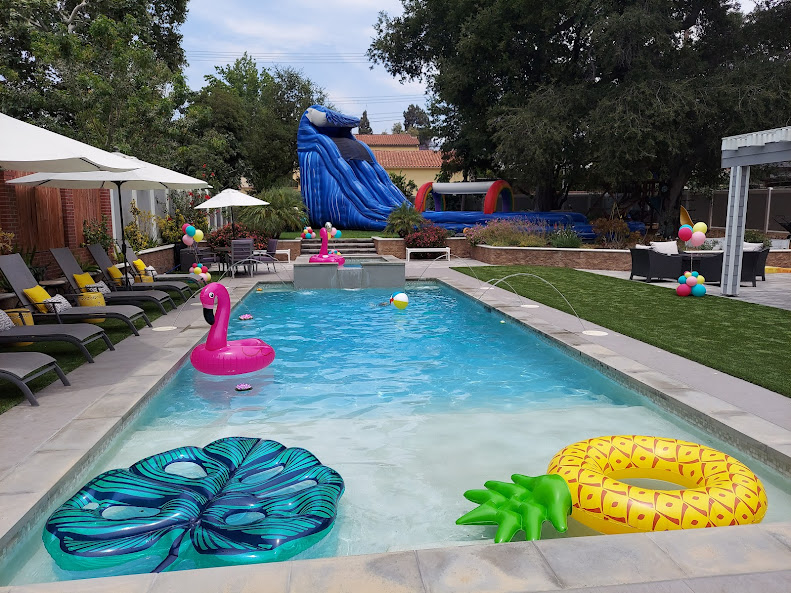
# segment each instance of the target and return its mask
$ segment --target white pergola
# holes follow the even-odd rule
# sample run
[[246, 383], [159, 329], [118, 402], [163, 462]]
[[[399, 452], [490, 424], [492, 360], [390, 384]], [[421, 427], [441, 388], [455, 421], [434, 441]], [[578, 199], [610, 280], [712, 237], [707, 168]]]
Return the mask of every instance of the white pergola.
[[741, 272], [743, 244], [749, 186], [750, 166], [791, 161], [791, 126], [722, 138], [722, 168], [730, 168], [730, 181], [726, 220], [726, 229], [721, 289], [724, 296], [737, 296], [739, 292]]

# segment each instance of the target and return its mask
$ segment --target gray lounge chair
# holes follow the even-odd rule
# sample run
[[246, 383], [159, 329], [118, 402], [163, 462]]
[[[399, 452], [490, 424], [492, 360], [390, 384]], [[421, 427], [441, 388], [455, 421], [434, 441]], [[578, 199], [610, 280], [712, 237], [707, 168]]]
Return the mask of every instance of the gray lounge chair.
[[19, 342], [67, 342], [77, 347], [89, 363], [95, 362], [86, 346], [96, 340], [102, 339], [110, 350], [115, 350], [114, 345], [103, 329], [95, 325], [87, 323], [27, 325], [17, 326], [0, 332], [0, 344], [11, 344]]
[[[166, 273], [162, 274], [158, 273], [154, 277], [156, 281], [181, 281], [195, 284], [195, 288], [202, 288], [205, 284], [201, 278], [195, 274], [187, 273]], [[130, 262], [140, 259], [131, 247], [127, 247], [127, 261]], [[133, 274], [137, 275], [137, 270], [135, 269]]]
[[103, 318], [116, 319], [125, 322], [135, 335], [140, 335], [134, 324], [136, 320], [141, 319], [151, 328], [151, 323], [144, 310], [136, 306], [130, 305], [119, 305], [100, 307], [74, 307], [65, 311], [59, 312], [52, 306], [46, 306], [50, 310], [46, 313], [41, 312], [35, 304], [31, 302], [25, 294], [24, 289], [34, 288], [38, 284], [19, 253], [0, 256], [0, 269], [21, 303], [30, 310], [33, 315], [34, 319], [55, 320], [59, 323], [83, 321], [87, 319]]
[[[158, 306], [163, 315], [167, 314], [164, 304], [169, 304], [173, 310], [177, 307], [168, 293], [160, 290], [130, 291], [116, 290], [114, 284], [107, 284], [112, 292], [104, 294], [105, 301], [108, 305], [119, 304], [129, 304], [140, 305], [144, 303], [152, 303]], [[82, 270], [78, 262], [68, 247], [50, 249], [55, 260], [75, 293], [80, 293], [81, 290], [74, 277], [75, 274], [81, 274]]]
[[36, 352], [15, 352], [11, 353], [0, 353], [0, 379], [8, 380], [18, 386], [33, 407], [39, 403], [26, 383], [50, 371], [55, 371], [64, 385], [69, 387], [70, 383], [55, 359], [48, 355]]
[[[177, 281], [160, 282], [155, 280], [154, 282], [148, 283], [139, 282], [130, 284], [128, 288], [135, 291], [144, 291], [153, 289], [177, 291], [185, 302], [193, 295], [186, 283]], [[88, 250], [100, 269], [106, 282], [115, 285], [115, 281], [109, 276], [107, 269], [114, 265], [104, 249], [98, 244], [88, 245]], [[130, 262], [128, 272], [135, 276], [136, 271]]]

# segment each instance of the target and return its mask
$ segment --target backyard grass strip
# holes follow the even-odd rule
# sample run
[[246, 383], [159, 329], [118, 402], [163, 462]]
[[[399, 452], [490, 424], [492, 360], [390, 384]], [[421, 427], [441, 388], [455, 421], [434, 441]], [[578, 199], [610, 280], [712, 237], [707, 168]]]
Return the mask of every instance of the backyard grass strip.
[[[3, 351], [17, 352], [28, 351], [45, 353], [55, 358], [62, 369], [67, 374], [83, 364], [89, 364], [75, 346], [61, 342], [40, 342], [23, 347], [2, 346]], [[17, 387], [7, 381], [0, 381], [0, 414], [6, 411], [25, 399]], [[124, 321], [109, 319], [100, 324], [114, 345], [133, 335]], [[51, 371], [40, 376], [27, 384], [34, 393], [43, 389], [51, 383], [59, 381], [55, 372]], [[85, 346], [94, 358], [99, 354], [108, 349], [103, 340], [97, 340]], [[161, 316], [159, 309], [153, 303], [145, 303], [142, 307], [152, 322]], [[146, 326], [143, 320], [137, 320], [134, 325], [140, 330]]]
[[[535, 274], [553, 284], [567, 299], [583, 319], [779, 393], [791, 398], [791, 382], [787, 373], [791, 367], [791, 311], [711, 295], [701, 298], [680, 298], [672, 289], [565, 268], [526, 266], [494, 266], [490, 267], [476, 267], [474, 273], [468, 268], [453, 268], [458, 272], [487, 281], [519, 273]], [[532, 277], [512, 277], [507, 281], [519, 295], [568, 313], [572, 313], [567, 304], [551, 287]], [[498, 287], [511, 290], [504, 282]], [[708, 289], [720, 290], [715, 286]]]

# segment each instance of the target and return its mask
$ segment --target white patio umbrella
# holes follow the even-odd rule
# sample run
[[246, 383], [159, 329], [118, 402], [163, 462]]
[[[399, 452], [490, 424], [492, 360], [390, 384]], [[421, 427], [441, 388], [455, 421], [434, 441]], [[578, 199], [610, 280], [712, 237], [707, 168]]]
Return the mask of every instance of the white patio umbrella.
[[[134, 169], [122, 172], [100, 171], [62, 173], [36, 173], [8, 181], [9, 184], [37, 187], [49, 187], [73, 189], [117, 189], [118, 197], [124, 263], [127, 264], [123, 216], [123, 207], [121, 199], [121, 190], [189, 189], [197, 189], [209, 187], [206, 182], [118, 153], [113, 153], [117, 158], [136, 167]], [[124, 276], [128, 287], [128, 276]]]
[[209, 199], [194, 208], [208, 209], [228, 207], [230, 210], [230, 215], [232, 227], [232, 236], [235, 236], [235, 226], [233, 210], [233, 206], [262, 206], [269, 205], [269, 203], [234, 189], [228, 189], [224, 190], [215, 196]]
[[9, 170], [54, 172], [53, 173], [102, 170], [107, 171], [126, 171], [140, 166], [135, 162], [39, 127], [21, 121], [0, 113], [0, 167]]

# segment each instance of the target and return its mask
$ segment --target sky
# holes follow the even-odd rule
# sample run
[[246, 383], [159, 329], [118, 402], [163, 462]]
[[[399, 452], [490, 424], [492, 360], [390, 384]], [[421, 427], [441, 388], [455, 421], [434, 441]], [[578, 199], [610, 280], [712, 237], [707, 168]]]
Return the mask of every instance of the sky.
[[374, 36], [374, 25], [381, 10], [395, 16], [403, 12], [400, 0], [235, 0], [190, 0], [188, 17], [181, 29], [184, 37], [183, 44], [189, 64], [185, 71], [192, 89], [203, 87], [205, 75], [214, 73], [214, 67], [229, 64], [246, 51], [254, 57], [259, 66], [271, 67], [276, 65], [293, 66], [325, 90], [331, 102], [342, 112], [359, 117], [366, 109], [374, 132], [390, 131], [395, 122], [403, 122], [403, 111], [412, 103], [425, 108], [425, 86], [421, 83], [401, 83], [390, 75], [380, 66], [373, 66], [364, 55]]

